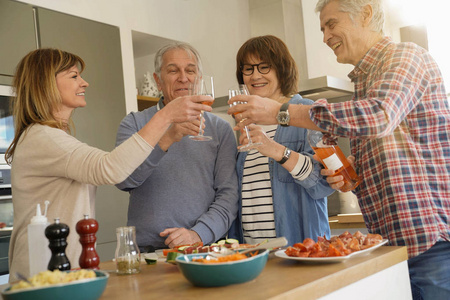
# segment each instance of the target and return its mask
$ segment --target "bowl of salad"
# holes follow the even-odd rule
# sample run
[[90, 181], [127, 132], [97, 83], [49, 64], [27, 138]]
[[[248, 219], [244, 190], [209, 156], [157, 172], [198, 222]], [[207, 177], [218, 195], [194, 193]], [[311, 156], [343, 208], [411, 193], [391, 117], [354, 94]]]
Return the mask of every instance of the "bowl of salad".
[[99, 299], [106, 287], [109, 276], [107, 272], [96, 270], [88, 270], [83, 269], [71, 271], [58, 271], [60, 270], [42, 272], [31, 277], [26, 281], [20, 281], [10, 286], [1, 293], [4, 300], [26, 300], [49, 299], [80, 300], [94, 300]]
[[237, 253], [222, 256], [218, 256], [208, 253], [202, 253], [182, 255], [176, 258], [177, 265], [184, 277], [195, 286], [208, 287], [215, 287], [247, 282], [254, 279], [259, 276], [266, 264], [270, 250], [263, 250], [257, 250], [245, 253]]

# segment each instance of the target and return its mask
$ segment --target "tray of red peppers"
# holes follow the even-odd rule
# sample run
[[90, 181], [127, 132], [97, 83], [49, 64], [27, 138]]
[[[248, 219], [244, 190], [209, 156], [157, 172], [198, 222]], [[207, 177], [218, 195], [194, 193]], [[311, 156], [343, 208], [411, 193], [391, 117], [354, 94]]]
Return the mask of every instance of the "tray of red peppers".
[[317, 242], [310, 238], [306, 238], [303, 242], [296, 243], [286, 249], [275, 252], [275, 255], [282, 258], [310, 262], [340, 262], [355, 256], [366, 254], [387, 243], [388, 241], [382, 238], [382, 236], [378, 234], [370, 234], [365, 235], [358, 231], [356, 233], [352, 234], [347, 231], [338, 236], [334, 236], [328, 239], [325, 236], [319, 237]]

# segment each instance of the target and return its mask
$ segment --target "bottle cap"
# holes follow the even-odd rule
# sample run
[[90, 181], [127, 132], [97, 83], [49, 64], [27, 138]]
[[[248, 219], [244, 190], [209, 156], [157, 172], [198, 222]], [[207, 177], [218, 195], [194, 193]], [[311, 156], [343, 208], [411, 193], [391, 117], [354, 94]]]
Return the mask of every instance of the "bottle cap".
[[45, 215], [42, 215], [40, 207], [40, 204], [37, 204], [36, 211], [36, 215], [32, 217], [31, 222], [33, 224], [38, 224], [38, 223], [42, 224], [46, 224], [47, 222], [47, 218], [46, 216], [48, 204], [50, 202], [46, 201], [45, 202], [46, 207], [45, 210]]

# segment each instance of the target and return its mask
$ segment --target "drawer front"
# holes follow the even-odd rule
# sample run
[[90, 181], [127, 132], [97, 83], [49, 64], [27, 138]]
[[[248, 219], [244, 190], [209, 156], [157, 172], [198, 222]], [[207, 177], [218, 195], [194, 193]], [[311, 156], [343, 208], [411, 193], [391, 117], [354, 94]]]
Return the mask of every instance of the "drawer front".
[[8, 254], [10, 241], [10, 236], [3, 236], [1, 237], [0, 238], [0, 259], [5, 258], [7, 259], [8, 258]]
[[7, 259], [7, 257], [5, 258], [0, 258], [0, 275], [4, 275], [9, 273], [8, 257]]

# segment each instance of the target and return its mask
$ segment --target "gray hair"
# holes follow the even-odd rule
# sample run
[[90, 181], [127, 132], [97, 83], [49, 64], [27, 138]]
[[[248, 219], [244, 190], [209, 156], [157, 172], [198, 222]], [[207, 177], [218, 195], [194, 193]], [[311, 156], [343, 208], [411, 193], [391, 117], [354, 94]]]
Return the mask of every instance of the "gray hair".
[[383, 7], [382, 0], [319, 0], [316, 5], [315, 12], [320, 13], [326, 5], [332, 1], [339, 1], [340, 11], [343, 12], [349, 13], [352, 21], [360, 14], [364, 6], [371, 5], [373, 10], [373, 17], [370, 25], [373, 31], [384, 34], [383, 30], [384, 24], [384, 12]]
[[202, 64], [201, 60], [200, 55], [196, 49], [189, 44], [187, 43], [175, 42], [162, 47], [158, 51], [155, 56], [154, 62], [155, 72], [160, 79], [161, 68], [163, 61], [163, 55], [170, 50], [179, 49], [185, 50], [189, 55], [194, 55], [195, 58], [197, 62], [197, 66], [199, 74], [201, 75], [202, 73]]

